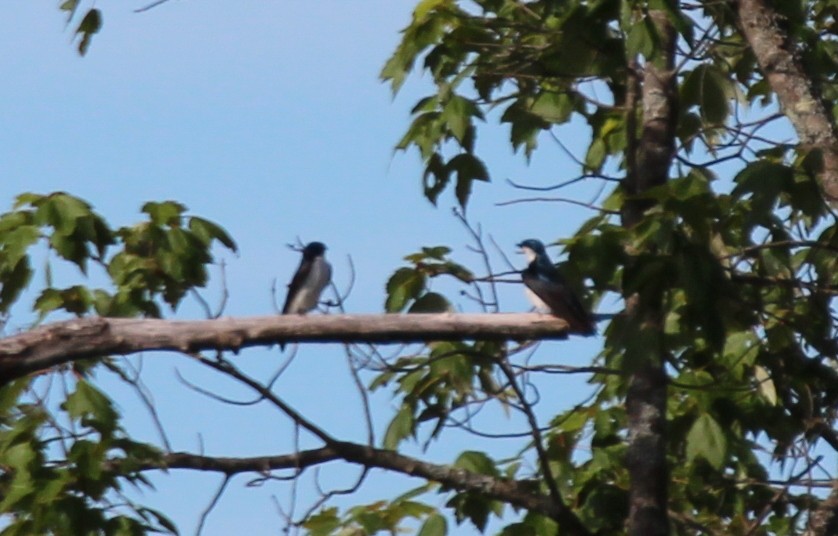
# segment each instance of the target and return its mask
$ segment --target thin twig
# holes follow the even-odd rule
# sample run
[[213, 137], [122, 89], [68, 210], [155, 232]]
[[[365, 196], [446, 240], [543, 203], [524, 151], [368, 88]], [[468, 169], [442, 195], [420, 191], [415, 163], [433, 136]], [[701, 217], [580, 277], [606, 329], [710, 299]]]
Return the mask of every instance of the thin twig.
[[221, 484], [209, 504], [202, 513], [197, 527], [195, 532], [196, 536], [200, 536], [201, 533], [209, 514], [217, 504], [232, 476], [228, 474], [224, 478]]
[[533, 197], [531, 198], [522, 198], [499, 202], [495, 203], [495, 206], [506, 206], [523, 203], [542, 202], [560, 202], [572, 204], [594, 210], [604, 214], [619, 215], [620, 211], [614, 210], [606, 209], [596, 205], [569, 198], [561, 197]]
[[496, 361], [501, 370], [503, 371], [520, 402], [529, 423], [533, 439], [533, 444], [536, 450], [543, 475], [552, 499], [557, 506], [563, 504], [556, 480], [550, 467], [549, 458], [544, 447], [542, 435], [534, 412], [529, 404], [516, 380], [516, 376], [514, 372], [507, 361], [502, 357]]

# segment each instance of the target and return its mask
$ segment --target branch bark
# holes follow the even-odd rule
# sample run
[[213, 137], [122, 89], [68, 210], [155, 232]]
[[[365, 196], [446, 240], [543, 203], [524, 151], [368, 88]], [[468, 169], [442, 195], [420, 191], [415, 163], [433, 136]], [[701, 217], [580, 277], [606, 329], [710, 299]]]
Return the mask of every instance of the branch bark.
[[310, 316], [290, 315], [191, 321], [173, 321], [157, 319], [134, 319], [93, 317], [49, 324], [20, 334], [0, 339], [0, 385], [34, 372], [79, 359], [160, 350], [191, 352], [206, 350], [238, 350], [243, 347], [272, 345], [282, 342], [346, 342], [397, 343], [473, 339], [496, 340], [519, 339], [565, 339], [568, 334], [568, 324], [555, 316], [525, 313], [499, 314], [443, 314], [319, 315]]
[[838, 136], [834, 119], [822, 98], [813, 79], [805, 70], [794, 49], [794, 44], [786, 31], [778, 24], [779, 16], [767, 0], [740, 0], [735, 3], [739, 26], [755, 55], [761, 70], [781, 103], [784, 114], [788, 117], [804, 147], [820, 151], [823, 165], [819, 178], [821, 187], [825, 197], [831, 206], [838, 206]]
[[[338, 441], [324, 447], [286, 455], [242, 458], [222, 457], [213, 457], [182, 452], [164, 454], [159, 462], [147, 463], [136, 469], [140, 471], [159, 469], [187, 469], [222, 473], [228, 476], [246, 472], [264, 473], [272, 470], [287, 469], [298, 470], [337, 460], [341, 460], [371, 468], [379, 468], [432, 481], [460, 491], [469, 491], [547, 516], [559, 523], [564, 534], [581, 536], [589, 534], [580, 521], [564, 504], [554, 502], [550, 497], [539, 492], [537, 484], [520, 481], [496, 478], [445, 465], [429, 463], [391, 451], [349, 442]], [[112, 460], [111, 465], [116, 468], [121, 460]]]

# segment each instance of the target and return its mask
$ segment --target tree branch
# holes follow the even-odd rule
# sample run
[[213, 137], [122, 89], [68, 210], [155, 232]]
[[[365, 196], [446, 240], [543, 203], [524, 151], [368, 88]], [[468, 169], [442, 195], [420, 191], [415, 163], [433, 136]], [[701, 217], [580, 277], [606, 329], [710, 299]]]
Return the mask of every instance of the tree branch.
[[83, 358], [163, 350], [185, 352], [208, 350], [238, 350], [245, 347], [270, 345], [285, 342], [354, 342], [397, 343], [471, 339], [492, 340], [521, 339], [565, 339], [569, 333], [565, 320], [549, 315], [522, 313], [498, 314], [443, 314], [331, 315], [286, 315], [189, 321], [173, 321], [157, 319], [134, 319], [93, 317], [49, 324], [20, 334], [0, 339], [0, 385], [28, 374]]
[[[478, 474], [451, 466], [429, 463], [391, 451], [349, 442], [340, 441], [325, 447], [285, 455], [241, 458], [205, 456], [182, 452], [177, 452], [163, 455], [160, 462], [148, 463], [139, 466], [138, 471], [161, 469], [186, 469], [222, 473], [227, 476], [245, 472], [265, 472], [282, 469], [298, 470], [337, 460], [342, 460], [371, 468], [378, 468], [425, 479], [461, 491], [472, 491], [497, 500], [544, 515], [559, 522], [566, 534], [583, 535], [589, 534], [579, 520], [567, 507], [553, 502], [551, 498], [537, 491], [537, 486], [524, 481], [506, 480]], [[110, 465], [117, 466], [121, 460], [112, 460]]]
[[823, 167], [819, 176], [821, 187], [828, 202], [833, 206], [838, 206], [838, 136], [832, 116], [821, 97], [813, 80], [806, 72], [796, 56], [790, 36], [783, 30], [778, 22], [780, 17], [766, 0], [739, 0], [736, 4], [739, 25], [752, 50], [763, 73], [782, 105], [783, 111], [792, 124], [803, 146], [821, 151], [823, 160]]

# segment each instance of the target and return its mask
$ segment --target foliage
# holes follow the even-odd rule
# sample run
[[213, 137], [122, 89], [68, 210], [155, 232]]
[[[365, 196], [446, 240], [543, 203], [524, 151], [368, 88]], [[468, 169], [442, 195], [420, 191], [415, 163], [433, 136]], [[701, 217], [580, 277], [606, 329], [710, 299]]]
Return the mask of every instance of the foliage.
[[[112, 496], [119, 493], [125, 482], [137, 486], [150, 486], [147, 480], [137, 469], [137, 464], [156, 460], [160, 454], [154, 447], [131, 440], [119, 426], [119, 415], [108, 398], [87, 381], [80, 379], [72, 392], [67, 393], [60, 409], [69, 430], [62, 429], [57, 418], [42, 404], [16, 403], [30, 380], [21, 380], [2, 388], [3, 410], [0, 428], [0, 462], [5, 472], [0, 479], [0, 511], [10, 520], [2, 533], [12, 535], [47, 534], [91, 534], [124, 535], [158, 532], [177, 533], [175, 526], [163, 513], [124, 500], [115, 503]], [[56, 441], [60, 442], [63, 458], [57, 455]], [[123, 461], [115, 464], [114, 457]]]
[[[561, 138], [563, 127], [584, 125], [590, 136], [585, 154], [578, 157], [577, 179], [618, 183], [601, 203], [601, 211], [565, 242], [570, 277], [587, 280], [595, 300], [605, 295], [636, 296], [643, 315], [617, 315], [604, 330], [603, 348], [590, 367], [574, 371], [587, 374], [596, 394], [538, 426], [521, 387], [533, 375], [567, 371], [559, 364], [537, 368], [524, 357], [530, 343], [434, 342], [418, 353], [399, 356], [380, 366], [368, 389], [391, 388], [397, 404], [382, 445], [395, 451], [411, 439], [427, 443], [442, 438], [448, 426], [466, 427], [472, 407], [491, 404], [531, 419], [516, 459], [498, 460], [469, 449], [452, 462], [456, 470], [526, 487], [535, 496], [561, 500], [592, 534], [621, 534], [625, 530], [631, 486], [626, 461], [627, 439], [632, 433], [624, 406], [630, 373], [663, 355], [668, 376], [666, 450], [670, 473], [668, 510], [674, 534], [798, 534], [823, 503], [823, 494], [811, 491], [819, 484], [833, 485], [833, 469], [819, 466], [819, 454], [838, 450], [835, 419], [838, 396], [836, 329], [833, 298], [838, 290], [838, 221], [819, 190], [820, 154], [808, 146], [790, 142], [770, 84], [759, 72], [753, 50], [738, 27], [735, 2], [645, 0], [421, 0], [382, 74], [396, 92], [413, 71], [428, 71], [434, 90], [414, 106], [412, 122], [397, 149], [417, 148], [424, 164], [422, 192], [433, 204], [450, 187], [463, 208], [479, 183], [491, 177], [478, 151], [478, 128], [496, 120], [509, 131], [509, 144], [529, 159], [549, 132]], [[0, 311], [7, 312], [33, 278], [28, 249], [39, 242], [86, 273], [90, 264], [103, 267], [114, 285], [109, 289], [47, 286], [34, 302], [36, 312], [161, 316], [161, 302], [176, 308], [188, 290], [205, 284], [211, 242], [236, 247], [219, 226], [197, 218], [184, 219], [184, 207], [172, 202], [145, 204], [148, 222], [114, 231], [83, 201], [59, 192], [48, 196], [21, 195], [14, 211], [0, 217]], [[1, 511], [16, 515], [8, 533], [85, 531], [95, 527], [118, 534], [172, 529], [163, 516], [136, 506], [123, 516], [100, 505], [125, 480], [143, 482], [134, 465], [158, 453], [123, 436], [113, 406], [89, 383], [83, 368], [60, 409], [82, 433], [73, 435], [63, 460], [53, 459], [47, 407], [22, 401], [29, 380], [7, 385], [0, 393]], [[344, 511], [326, 506], [303, 522], [310, 534], [373, 534], [420, 522], [423, 536], [448, 533], [448, 521], [434, 508], [415, 500], [419, 493], [441, 492], [454, 519], [484, 530], [491, 519], [508, 513], [501, 501], [477, 490], [458, 491], [430, 484], [413, 494]], [[655, 17], [661, 15], [678, 32], [677, 93], [666, 97], [677, 105], [674, 164], [665, 183], [632, 197], [620, 182], [634, 173], [644, 111], [640, 73], [664, 54]], [[827, 0], [773, 2], [796, 54], [830, 110], [838, 97], [836, 8]], [[429, 287], [435, 277], [448, 274], [469, 288], [491, 288], [449, 257], [451, 249], [439, 245], [411, 255], [386, 283], [388, 312], [448, 311], [453, 301]], [[503, 535], [548, 535], [567, 528], [533, 511], [504, 519]], [[90, 11], [79, 24], [82, 54], [102, 21]], [[647, 207], [637, 225], [624, 226], [617, 216], [632, 202]], [[128, 466], [119, 472], [106, 462], [118, 448]], [[61, 4], [73, 18], [78, 2]]]
[[[186, 207], [176, 202], [148, 202], [141, 208], [148, 220], [114, 230], [85, 202], [63, 191], [46, 195], [20, 194], [12, 211], [0, 215], [0, 311], [5, 317], [26, 293], [33, 279], [32, 256], [43, 247], [49, 252], [44, 288], [39, 289], [31, 308], [42, 322], [48, 315], [161, 316], [161, 302], [175, 309], [188, 291], [207, 284], [207, 265], [212, 262], [211, 248], [216, 241], [235, 251], [236, 245], [220, 226], [196, 216], [185, 216]], [[7, 522], [2, 534], [92, 534], [125, 535], [177, 531], [165, 514], [130, 502], [121, 492], [126, 482], [141, 487], [149, 486], [139, 467], [160, 460], [157, 447], [132, 440], [120, 426], [120, 414], [106, 395], [90, 382], [97, 360], [74, 363], [72, 380], [63, 379], [61, 388], [35, 389], [37, 378], [26, 378], [0, 387], [0, 510]], [[80, 285], [55, 287], [52, 274], [63, 270], [52, 268], [57, 260], [74, 265], [82, 275], [89, 275], [93, 266], [99, 268], [112, 284], [112, 288], [91, 288]], [[119, 364], [104, 357], [106, 366], [127, 378]], [[50, 400], [61, 400], [57, 408]]]
[[[661, 351], [667, 358], [671, 384], [668, 406], [671, 512], [676, 533], [691, 533], [697, 525], [714, 534], [739, 532], [789, 534], [798, 532], [820, 500], [795, 483], [812, 477], [811, 468], [795, 475], [788, 468], [799, 467], [813, 451], [838, 447], [834, 437], [836, 327], [832, 313], [835, 284], [836, 219], [822, 199], [817, 182], [818, 158], [808, 147], [772, 141], [770, 131], [778, 117], [772, 91], [738, 28], [733, 4], [621, 1], [615, 0], [552, 2], [426, 0], [419, 2], [399, 45], [381, 73], [396, 92], [413, 69], [429, 73], [436, 89], [413, 108], [413, 122], [397, 148], [416, 147], [425, 163], [424, 195], [433, 203], [447, 186], [446, 153], [477, 160], [477, 128], [491, 117], [509, 129], [509, 143], [529, 159], [545, 132], [562, 132], [561, 125], [587, 124], [591, 134], [586, 154], [579, 161], [579, 178], [614, 179], [628, 172], [638, 140], [639, 103], [627, 101], [635, 62], [653, 61], [661, 52], [650, 10], [663, 10], [679, 35], [676, 165], [668, 182], [641, 195], [654, 206], [635, 227], [623, 228], [610, 211], [588, 220], [565, 244], [573, 270], [587, 278], [595, 294], [637, 294], [641, 307], [660, 303], [663, 331], [618, 316], [609, 325], [598, 364], [605, 370], [629, 372]], [[624, 457], [626, 375], [601, 372], [590, 378], [599, 390], [595, 400], [554, 419], [548, 437], [562, 446], [548, 451], [562, 476], [565, 498], [591, 530], [606, 534], [622, 532], [627, 511], [601, 506], [625, 503], [629, 486]], [[813, 73], [836, 73], [837, 43], [817, 36], [834, 32], [834, 7], [818, 1], [783, 3], [781, 14], [803, 60], [830, 105], [836, 96], [834, 78]], [[428, 357], [412, 357], [404, 366], [428, 362], [426, 371], [411, 369], [395, 376], [396, 393], [405, 400], [391, 427], [397, 438], [415, 434], [415, 406], [444, 380], [432, 346]], [[469, 400], [434, 397], [434, 415], [452, 415]], [[604, 210], [620, 211], [628, 199], [619, 185], [603, 203]], [[590, 432], [590, 455], [579, 455], [579, 441]], [[492, 395], [471, 383], [464, 397]], [[786, 482], [781, 492], [768, 483], [769, 477]], [[773, 459], [759, 455], [767, 448]]]
[[[102, 26], [102, 15], [100, 10], [95, 8], [88, 8], [80, 19], [76, 25], [75, 34], [79, 39], [77, 48], [80, 55], [86, 55], [92, 38], [94, 34], [98, 33]], [[72, 24], [78, 17], [80, 5], [80, 0], [64, 0], [60, 5], [60, 9], [66, 13], [68, 25]]]
[[427, 287], [428, 279], [444, 275], [449, 275], [462, 282], [470, 282], [473, 278], [472, 273], [465, 267], [446, 258], [451, 251], [449, 247], [440, 246], [436, 247], [425, 247], [419, 252], [406, 256], [405, 260], [409, 261], [413, 266], [398, 269], [389, 279], [386, 286], [387, 298], [385, 305], [385, 311], [392, 313], [407, 310], [414, 313], [443, 312], [449, 310], [451, 306], [445, 297], [438, 293], [430, 291]]

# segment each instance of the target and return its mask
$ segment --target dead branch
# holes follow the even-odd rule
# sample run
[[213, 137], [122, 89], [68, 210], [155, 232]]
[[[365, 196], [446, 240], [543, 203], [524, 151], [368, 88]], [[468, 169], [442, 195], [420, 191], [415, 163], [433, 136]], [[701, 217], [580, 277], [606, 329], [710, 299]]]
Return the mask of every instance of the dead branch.
[[25, 375], [79, 359], [112, 355], [124, 355], [147, 351], [175, 351], [188, 353], [204, 350], [233, 350], [254, 346], [268, 346], [282, 342], [333, 342], [400, 343], [471, 339], [494, 340], [519, 339], [565, 339], [569, 333], [565, 320], [548, 315], [524, 313], [489, 314], [443, 314], [327, 315], [285, 315], [185, 321], [91, 317], [49, 324], [15, 335], [0, 339], [0, 385]]

